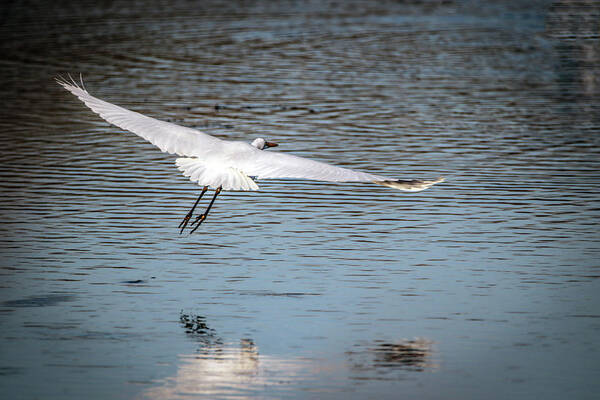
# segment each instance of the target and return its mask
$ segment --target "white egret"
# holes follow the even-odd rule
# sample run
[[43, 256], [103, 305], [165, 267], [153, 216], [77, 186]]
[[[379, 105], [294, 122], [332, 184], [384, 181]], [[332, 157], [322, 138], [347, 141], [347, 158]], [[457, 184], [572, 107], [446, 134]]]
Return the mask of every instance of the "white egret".
[[158, 147], [161, 151], [182, 156], [176, 159], [176, 164], [186, 177], [203, 187], [200, 195], [191, 209], [179, 225], [181, 232], [185, 229], [199, 201], [208, 189], [213, 188], [215, 192], [205, 212], [199, 215], [191, 224], [192, 232], [205, 220], [217, 196], [222, 190], [235, 191], [255, 191], [260, 189], [255, 181], [266, 179], [304, 179], [331, 182], [369, 182], [401, 190], [414, 192], [423, 190], [445, 179], [441, 178], [433, 180], [399, 180], [334, 166], [324, 163], [284, 153], [263, 151], [278, 144], [257, 137], [252, 143], [223, 140], [197, 130], [158, 120], [107, 102], [90, 95], [83, 84], [79, 85], [71, 77], [71, 82], [59, 77], [55, 80], [63, 87], [81, 100], [89, 108], [111, 124], [134, 133]]

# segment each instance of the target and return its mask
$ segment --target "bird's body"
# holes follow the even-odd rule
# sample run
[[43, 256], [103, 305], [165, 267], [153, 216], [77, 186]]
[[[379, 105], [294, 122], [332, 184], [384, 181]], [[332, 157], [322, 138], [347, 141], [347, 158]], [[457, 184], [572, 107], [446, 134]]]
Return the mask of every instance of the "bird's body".
[[[370, 182], [406, 191], [421, 191], [436, 183], [443, 182], [443, 178], [429, 181], [421, 180], [396, 180], [372, 174], [334, 166], [324, 163], [280, 152], [265, 151], [265, 149], [277, 145], [258, 138], [251, 143], [223, 140], [197, 130], [158, 120], [104, 101], [89, 94], [83, 85], [79, 85], [72, 80], [57, 79], [58, 83], [81, 100], [93, 111], [109, 122], [123, 129], [130, 131], [156, 145], [160, 150], [181, 156], [175, 162], [184, 175], [205, 188], [202, 194], [209, 188], [215, 189], [217, 194], [222, 190], [260, 190], [256, 181], [267, 179], [306, 179], [333, 182]], [[184, 229], [191, 215], [187, 214]]]

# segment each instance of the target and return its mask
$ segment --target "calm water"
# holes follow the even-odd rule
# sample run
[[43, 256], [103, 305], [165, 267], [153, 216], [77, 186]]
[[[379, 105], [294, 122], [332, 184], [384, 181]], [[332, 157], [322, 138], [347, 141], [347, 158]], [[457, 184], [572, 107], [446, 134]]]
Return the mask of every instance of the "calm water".
[[[598, 2], [447, 2], [233, 2], [197, 5], [193, 2], [114, 2], [102, 8], [95, 3], [2, 5], [0, 157], [1, 258], [0, 263], [0, 396], [7, 399], [216, 399], [225, 398], [366, 399], [594, 398], [600, 389], [600, 233], [600, 47]], [[415, 195], [373, 185], [285, 181], [261, 181], [262, 192], [223, 194], [204, 225], [193, 235], [178, 235], [177, 226], [200, 191], [174, 167], [174, 159], [135, 136], [108, 125], [54, 83], [52, 77], [65, 72], [83, 73], [88, 90], [97, 96], [154, 117], [193, 127], [223, 138], [249, 141], [259, 135], [280, 143], [276, 150], [402, 179], [447, 176], [447, 182]]]

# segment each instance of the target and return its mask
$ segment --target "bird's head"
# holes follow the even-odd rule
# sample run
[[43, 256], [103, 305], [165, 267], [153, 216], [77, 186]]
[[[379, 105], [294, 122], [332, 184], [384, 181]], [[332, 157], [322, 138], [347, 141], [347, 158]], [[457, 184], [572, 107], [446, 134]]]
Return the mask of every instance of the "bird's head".
[[260, 150], [262, 150], [270, 147], [274, 147], [278, 146], [278, 144], [273, 142], [266, 141], [265, 139], [261, 138], [257, 138], [250, 144]]

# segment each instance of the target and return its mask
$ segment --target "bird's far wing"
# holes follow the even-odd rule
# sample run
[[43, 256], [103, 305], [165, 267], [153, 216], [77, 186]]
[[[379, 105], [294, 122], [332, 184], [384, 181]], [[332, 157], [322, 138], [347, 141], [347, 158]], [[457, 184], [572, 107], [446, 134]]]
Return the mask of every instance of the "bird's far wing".
[[231, 164], [248, 175], [261, 179], [275, 179], [280, 178], [303, 179], [332, 182], [370, 182], [406, 191], [420, 191], [426, 189], [436, 183], [443, 182], [443, 177], [433, 181], [417, 180], [398, 180], [372, 174], [339, 167], [316, 161], [284, 153], [257, 150], [246, 153], [244, 157], [230, 160]]
[[221, 140], [197, 130], [158, 120], [107, 102], [90, 95], [82, 84], [81, 88], [75, 81], [69, 82], [61, 78], [55, 80], [63, 87], [77, 97], [94, 112], [113, 125], [134, 133], [155, 145], [164, 152], [186, 156], [203, 157], [219, 148], [222, 142]]

